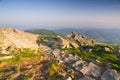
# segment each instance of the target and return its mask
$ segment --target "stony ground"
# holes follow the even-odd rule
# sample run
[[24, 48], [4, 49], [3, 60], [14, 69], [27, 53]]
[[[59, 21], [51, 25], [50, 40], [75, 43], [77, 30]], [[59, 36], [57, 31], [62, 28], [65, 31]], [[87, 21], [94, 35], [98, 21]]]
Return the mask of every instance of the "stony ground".
[[64, 51], [57, 49], [53, 49], [55, 50], [49, 50], [45, 52], [42, 52], [40, 57], [38, 58], [22, 58], [21, 62], [2, 62], [0, 65], [0, 80], [119, 80], [120, 77], [118, 72], [116, 70], [107, 68], [107, 69], [103, 66], [101, 65], [103, 64], [98, 61], [92, 60], [94, 61], [88, 61], [84, 60], [78, 56], [76, 55], [70, 54]]

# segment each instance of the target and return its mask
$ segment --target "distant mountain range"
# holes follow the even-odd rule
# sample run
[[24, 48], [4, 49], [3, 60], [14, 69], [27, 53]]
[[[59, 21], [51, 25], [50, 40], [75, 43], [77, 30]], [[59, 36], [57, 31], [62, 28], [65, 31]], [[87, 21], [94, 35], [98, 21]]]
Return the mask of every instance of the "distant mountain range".
[[90, 28], [80, 28], [76, 29], [72, 28], [66, 28], [62, 29], [58, 29], [54, 30], [42, 29], [28, 30], [26, 31], [30, 32], [44, 35], [55, 35], [60, 34], [64, 36], [70, 33], [71, 32], [75, 32], [82, 35], [87, 36], [96, 40], [96, 41], [112, 44], [120, 44], [120, 29], [104, 29]]

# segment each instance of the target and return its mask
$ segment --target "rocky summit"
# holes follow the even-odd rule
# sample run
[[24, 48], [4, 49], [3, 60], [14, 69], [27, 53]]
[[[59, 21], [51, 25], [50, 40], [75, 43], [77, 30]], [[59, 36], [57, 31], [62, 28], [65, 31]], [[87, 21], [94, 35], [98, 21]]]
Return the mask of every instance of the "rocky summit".
[[[92, 39], [85, 36], [83, 36], [74, 32], [72, 32], [66, 36], [63, 36], [65, 37], [59, 35], [49, 36], [38, 34], [34, 34], [15, 29], [11, 28], [0, 28], [0, 80], [120, 80], [120, 52], [119, 54], [120, 47], [115, 45], [111, 45], [102, 43], [98, 43], [98, 42]], [[7, 54], [4, 53], [9, 53]]]

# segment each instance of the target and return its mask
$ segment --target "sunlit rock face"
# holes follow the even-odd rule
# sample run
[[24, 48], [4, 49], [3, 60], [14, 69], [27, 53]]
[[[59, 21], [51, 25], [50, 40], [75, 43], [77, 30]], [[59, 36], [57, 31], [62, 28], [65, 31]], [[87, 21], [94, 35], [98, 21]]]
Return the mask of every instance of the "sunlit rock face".
[[33, 34], [25, 32], [20, 30], [9, 28], [0, 28], [0, 44], [1, 50], [8, 50], [14, 48], [12, 47], [21, 48], [26, 48], [37, 49], [38, 47], [37, 42], [36, 44], [37, 40], [37, 37], [38, 35]]

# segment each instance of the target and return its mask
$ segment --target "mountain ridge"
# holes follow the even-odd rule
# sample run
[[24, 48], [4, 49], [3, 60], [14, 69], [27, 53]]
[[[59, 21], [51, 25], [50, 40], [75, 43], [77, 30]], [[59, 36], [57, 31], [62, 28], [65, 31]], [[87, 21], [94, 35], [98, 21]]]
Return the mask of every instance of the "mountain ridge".
[[120, 29], [105, 29], [91, 28], [78, 28], [80, 29], [72, 28], [63, 28], [65, 29], [60, 28], [62, 29], [58, 29], [52, 30], [46, 29], [44, 30], [40, 29], [36, 31], [34, 29], [32, 30], [27, 30], [32, 33], [36, 33], [41, 34], [42, 31], [43, 35], [50, 35], [48, 36], [53, 35], [57, 35], [58, 34], [64, 36], [70, 33], [71, 32], [77, 32], [77, 33], [82, 35], [85, 36], [90, 37], [96, 40], [96, 41], [110, 44], [120, 44]]

